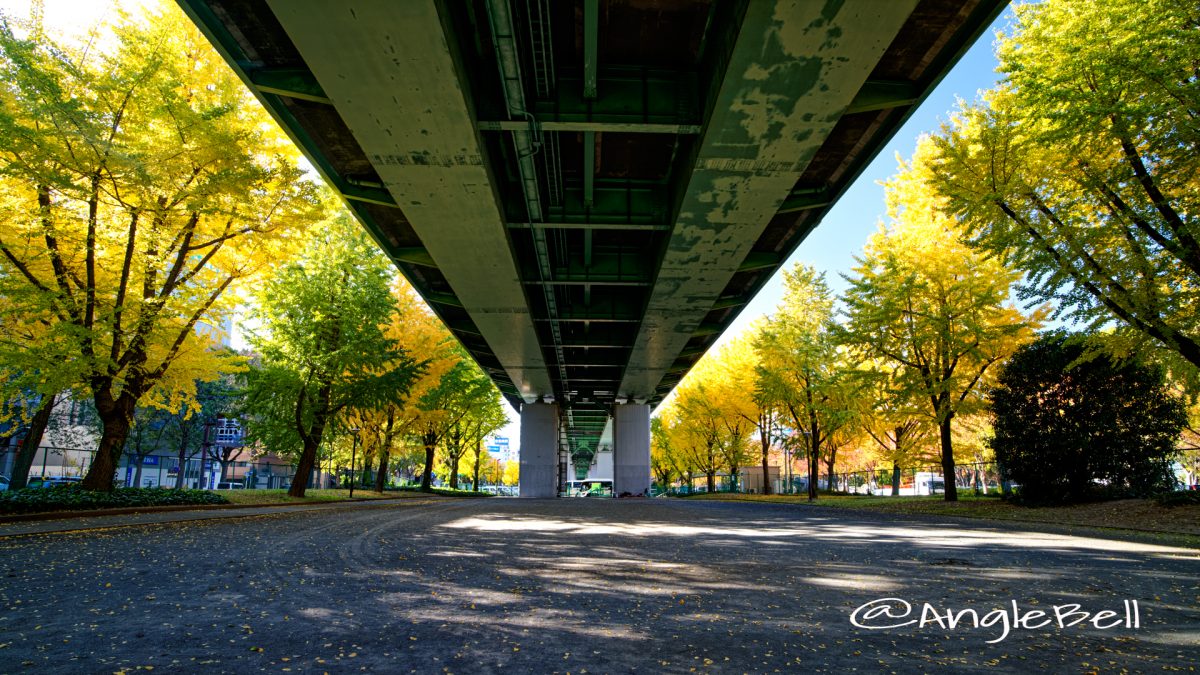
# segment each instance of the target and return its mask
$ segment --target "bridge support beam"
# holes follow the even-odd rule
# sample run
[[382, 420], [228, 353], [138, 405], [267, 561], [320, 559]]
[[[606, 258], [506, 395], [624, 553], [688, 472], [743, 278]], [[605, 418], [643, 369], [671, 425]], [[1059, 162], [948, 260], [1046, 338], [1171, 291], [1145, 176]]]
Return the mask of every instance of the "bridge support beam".
[[552, 498], [557, 496], [558, 488], [557, 484], [558, 478], [559, 413], [557, 405], [546, 403], [527, 403], [521, 407], [521, 417], [519, 479], [519, 497]]
[[649, 495], [651, 482], [650, 469], [650, 409], [648, 404], [623, 404], [614, 407], [613, 424], [613, 468], [614, 474], [613, 491], [616, 496], [626, 493], [633, 495]]

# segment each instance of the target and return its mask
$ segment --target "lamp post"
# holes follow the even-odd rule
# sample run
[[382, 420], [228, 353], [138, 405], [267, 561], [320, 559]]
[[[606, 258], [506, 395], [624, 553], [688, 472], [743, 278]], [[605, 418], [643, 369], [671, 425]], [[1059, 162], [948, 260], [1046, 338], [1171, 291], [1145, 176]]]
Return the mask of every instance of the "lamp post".
[[197, 481], [197, 489], [208, 489], [206, 474], [210, 449], [212, 444], [211, 440], [212, 430], [216, 424], [213, 420], [207, 420], [203, 427], [203, 435], [201, 441], [200, 463]]
[[356, 451], [358, 439], [359, 428], [353, 428], [349, 430], [353, 435], [351, 473], [349, 491], [349, 497], [353, 499], [354, 485], [356, 481], [355, 471], [356, 457]]

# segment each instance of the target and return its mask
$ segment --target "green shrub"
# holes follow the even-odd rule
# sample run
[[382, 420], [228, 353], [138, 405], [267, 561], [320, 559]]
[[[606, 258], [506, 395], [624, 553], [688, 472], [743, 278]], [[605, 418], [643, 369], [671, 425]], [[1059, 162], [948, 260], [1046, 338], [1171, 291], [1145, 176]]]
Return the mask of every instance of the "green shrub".
[[997, 384], [990, 392], [994, 437], [988, 442], [1009, 478], [1022, 486], [1017, 500], [1026, 503], [1063, 503], [1150, 496], [1173, 488], [1175, 480], [1170, 465], [1180, 433], [1187, 420], [1185, 403], [1167, 387], [1163, 367], [1136, 359], [1119, 360], [1107, 354], [1091, 351], [1082, 339], [1063, 333], [1051, 333], [1017, 351], [1000, 373]]
[[1180, 490], [1162, 493], [1158, 495], [1156, 499], [1160, 505], [1170, 507], [1188, 505], [1200, 505], [1200, 490], [1191, 490], [1185, 491]]
[[76, 485], [63, 485], [50, 488], [31, 488], [0, 492], [0, 513], [25, 513], [70, 510], [85, 510], [155, 506], [225, 504], [230, 502], [224, 497], [206, 490], [179, 490], [156, 488], [119, 488], [109, 492], [87, 491]]
[[[447, 488], [432, 487], [430, 493], [446, 496], [474, 498], [472, 497], [491, 497], [491, 494], [484, 492], [475, 492], [468, 490], [458, 490]], [[389, 486], [386, 491], [409, 492], [422, 492], [418, 483], [415, 485], [403, 485], [394, 487]]]

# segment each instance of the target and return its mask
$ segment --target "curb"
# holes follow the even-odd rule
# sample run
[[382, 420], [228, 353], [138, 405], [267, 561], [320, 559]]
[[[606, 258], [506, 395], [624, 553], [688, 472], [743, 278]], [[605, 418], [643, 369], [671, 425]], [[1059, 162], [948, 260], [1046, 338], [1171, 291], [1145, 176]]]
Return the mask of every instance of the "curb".
[[409, 500], [413, 497], [399, 498], [343, 499], [314, 502], [291, 502], [252, 504], [213, 504], [130, 507], [73, 511], [69, 510], [7, 515], [0, 517], [0, 525], [12, 523], [75, 519], [117, 515], [130, 515], [150, 513], [186, 511], [215, 511], [257, 508], [269, 508], [307, 506], [316, 506], [351, 503], [373, 502], [390, 503]]

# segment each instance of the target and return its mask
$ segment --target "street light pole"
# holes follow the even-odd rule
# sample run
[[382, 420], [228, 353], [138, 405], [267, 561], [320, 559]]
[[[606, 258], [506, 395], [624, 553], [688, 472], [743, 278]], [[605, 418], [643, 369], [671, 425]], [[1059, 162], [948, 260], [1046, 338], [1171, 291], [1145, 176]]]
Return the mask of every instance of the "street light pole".
[[201, 442], [200, 463], [197, 482], [197, 489], [207, 489], [207, 477], [206, 473], [208, 456], [210, 451], [211, 443], [210, 439], [211, 431], [215, 423], [211, 420], [207, 420], [203, 427], [203, 434]]
[[350, 484], [349, 489], [349, 497], [353, 499], [354, 485], [356, 481], [355, 471], [356, 455], [356, 451], [358, 439], [359, 428], [352, 428], [350, 430], [353, 435], [351, 470]]

